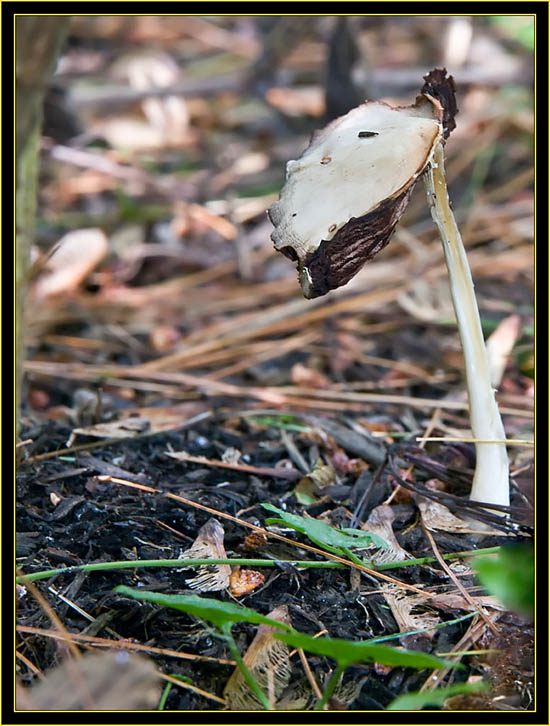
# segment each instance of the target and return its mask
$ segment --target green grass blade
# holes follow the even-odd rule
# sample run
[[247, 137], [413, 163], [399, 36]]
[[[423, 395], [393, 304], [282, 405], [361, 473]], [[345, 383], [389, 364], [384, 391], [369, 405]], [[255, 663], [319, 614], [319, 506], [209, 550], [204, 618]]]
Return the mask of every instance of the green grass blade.
[[295, 648], [301, 648], [307, 651], [334, 659], [341, 666], [346, 667], [354, 663], [369, 662], [377, 662], [384, 665], [410, 667], [419, 669], [449, 667], [457, 667], [457, 664], [426, 653], [413, 651], [376, 644], [372, 644], [368, 641], [354, 641], [332, 638], [316, 638], [296, 632], [290, 633], [277, 633], [274, 637], [285, 642]]
[[462, 683], [443, 688], [435, 689], [430, 691], [412, 692], [398, 697], [391, 702], [386, 710], [397, 711], [402, 711], [421, 710], [426, 706], [434, 706], [438, 707], [442, 706], [449, 697], [456, 695], [481, 692], [487, 689], [487, 684], [480, 682], [478, 683]]
[[264, 616], [252, 609], [231, 603], [219, 601], [211, 598], [204, 598], [197, 595], [173, 595], [140, 590], [121, 585], [113, 589], [116, 593], [142, 601], [146, 601], [181, 611], [210, 622], [223, 632], [225, 625], [240, 622], [247, 622], [255, 624], [265, 624], [287, 630], [291, 630], [290, 626]]

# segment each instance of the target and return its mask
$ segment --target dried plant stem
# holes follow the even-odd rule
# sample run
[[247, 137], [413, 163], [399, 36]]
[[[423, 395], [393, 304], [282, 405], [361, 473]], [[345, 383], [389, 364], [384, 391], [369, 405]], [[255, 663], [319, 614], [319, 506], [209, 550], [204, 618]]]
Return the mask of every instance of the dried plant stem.
[[476, 466], [470, 498], [473, 500], [509, 506], [509, 472], [506, 446], [502, 442], [506, 437], [490, 379], [488, 361], [471, 274], [464, 246], [449, 202], [444, 169], [444, 157], [442, 145], [438, 144], [434, 152], [433, 159], [425, 174], [426, 191], [433, 219], [440, 232], [450, 281], [451, 292], [464, 356], [472, 432], [475, 439], [492, 442], [476, 444]]

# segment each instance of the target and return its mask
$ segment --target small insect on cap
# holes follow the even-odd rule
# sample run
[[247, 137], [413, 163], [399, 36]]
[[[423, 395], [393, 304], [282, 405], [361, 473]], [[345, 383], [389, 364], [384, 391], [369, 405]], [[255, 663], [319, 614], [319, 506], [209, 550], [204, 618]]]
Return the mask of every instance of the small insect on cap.
[[314, 298], [345, 284], [359, 271], [361, 267], [387, 244], [407, 204], [413, 186], [428, 164], [438, 141], [447, 136], [451, 127], [445, 114], [446, 98], [437, 90], [443, 86], [454, 101], [454, 84], [444, 70], [429, 73], [421, 94], [411, 106], [394, 108], [382, 102], [367, 101], [314, 134], [310, 144], [298, 160], [292, 160], [287, 163], [285, 184], [278, 200], [268, 210], [269, 217], [275, 228], [271, 236], [276, 249], [297, 263], [300, 284], [305, 298]]

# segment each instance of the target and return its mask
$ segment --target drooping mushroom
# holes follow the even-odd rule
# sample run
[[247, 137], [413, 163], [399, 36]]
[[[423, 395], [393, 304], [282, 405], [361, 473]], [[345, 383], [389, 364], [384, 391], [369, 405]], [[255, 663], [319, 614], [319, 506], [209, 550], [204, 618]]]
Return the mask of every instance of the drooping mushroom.
[[509, 505], [508, 463], [504, 430], [490, 381], [487, 357], [471, 275], [462, 241], [450, 207], [444, 173], [443, 143], [455, 126], [456, 103], [454, 81], [443, 69], [430, 72], [414, 105], [394, 108], [382, 102], [367, 101], [314, 134], [310, 144], [298, 160], [288, 161], [285, 184], [278, 199], [267, 212], [275, 228], [271, 236], [276, 249], [297, 263], [299, 281], [305, 298], [314, 298], [347, 283], [363, 265], [387, 245], [406, 206], [416, 181], [423, 175], [432, 215], [441, 235], [449, 274], [451, 290], [465, 361], [472, 433], [476, 441], [477, 460], [471, 499], [492, 504]]

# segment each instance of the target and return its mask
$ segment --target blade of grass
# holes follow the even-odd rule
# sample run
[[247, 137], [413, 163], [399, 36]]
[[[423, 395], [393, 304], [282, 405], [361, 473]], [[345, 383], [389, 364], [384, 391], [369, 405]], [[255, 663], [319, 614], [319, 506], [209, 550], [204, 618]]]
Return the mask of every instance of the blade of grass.
[[386, 710], [391, 711], [402, 711], [421, 710], [426, 706], [442, 706], [447, 699], [454, 695], [473, 693], [478, 693], [487, 689], [488, 685], [481, 682], [477, 683], [461, 683], [431, 691], [421, 691], [408, 693], [400, 696], [393, 700], [389, 705]]

